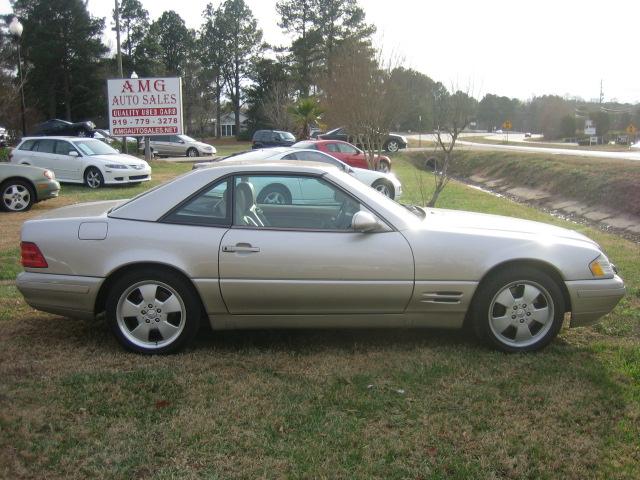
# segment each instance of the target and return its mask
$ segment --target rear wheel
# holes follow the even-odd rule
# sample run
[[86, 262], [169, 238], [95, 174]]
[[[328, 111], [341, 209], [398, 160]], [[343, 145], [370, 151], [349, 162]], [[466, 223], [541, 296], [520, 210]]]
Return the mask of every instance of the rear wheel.
[[35, 201], [35, 194], [31, 185], [25, 181], [17, 179], [4, 182], [0, 187], [1, 202], [0, 207], [2, 210], [10, 212], [21, 212], [29, 210]]
[[399, 149], [399, 145], [398, 141], [394, 140], [389, 140], [386, 145], [385, 149], [390, 152], [397, 152]]
[[199, 327], [201, 308], [199, 300], [191, 285], [184, 279], [174, 274], [162, 270], [146, 269], [124, 275], [112, 287], [107, 297], [106, 308], [107, 320], [111, 329], [124, 348], [137, 353], [152, 354], [174, 353], [186, 347], [193, 339]]
[[102, 174], [98, 168], [94, 167], [89, 167], [85, 172], [84, 179], [86, 184], [89, 188], [96, 189], [102, 187], [104, 184], [104, 178]]
[[257, 196], [257, 203], [264, 204], [292, 204], [292, 195], [288, 188], [282, 185], [272, 184], [263, 188]]
[[395, 194], [393, 185], [389, 181], [385, 180], [378, 180], [373, 183], [372, 187], [384, 195], [392, 199], [394, 198]]
[[544, 272], [531, 267], [514, 267], [497, 272], [481, 284], [476, 293], [471, 312], [473, 323], [476, 333], [480, 339], [501, 350], [508, 352], [538, 351], [552, 341], [561, 328], [565, 310], [564, 299], [559, 286], [553, 278]]

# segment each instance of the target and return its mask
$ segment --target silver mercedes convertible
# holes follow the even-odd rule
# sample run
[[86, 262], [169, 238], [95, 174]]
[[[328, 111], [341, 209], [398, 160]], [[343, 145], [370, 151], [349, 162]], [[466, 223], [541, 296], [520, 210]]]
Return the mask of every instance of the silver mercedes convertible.
[[[230, 160], [205, 169], [194, 170], [130, 200], [87, 203], [60, 208], [23, 224], [21, 249], [24, 272], [18, 276], [17, 285], [28, 303], [36, 309], [70, 317], [92, 318], [103, 312], [113, 333], [126, 349], [142, 353], [172, 353], [186, 347], [196, 334], [201, 321], [207, 318], [213, 329], [353, 327], [425, 327], [458, 328], [468, 324], [489, 345], [508, 352], [537, 350], [548, 344], [557, 334], [568, 311], [571, 327], [591, 324], [612, 310], [625, 293], [624, 283], [597, 243], [574, 231], [539, 223], [498, 216], [401, 205], [332, 166], [291, 161], [250, 163]], [[257, 203], [261, 187], [280, 183], [296, 187], [292, 203]]]

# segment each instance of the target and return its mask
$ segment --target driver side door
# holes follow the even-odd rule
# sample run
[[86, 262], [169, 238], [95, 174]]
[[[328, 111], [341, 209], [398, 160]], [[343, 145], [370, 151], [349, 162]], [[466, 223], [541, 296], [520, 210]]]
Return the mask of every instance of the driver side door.
[[[241, 202], [234, 196], [234, 224], [225, 234], [220, 245], [219, 259], [220, 287], [223, 298], [230, 314], [247, 315], [275, 314], [279, 315], [367, 313], [402, 313], [413, 292], [414, 270], [413, 256], [405, 237], [379, 220], [384, 227], [377, 232], [363, 233], [354, 231], [350, 224], [354, 212], [368, 209], [351, 195], [318, 176], [289, 175], [253, 175], [236, 178], [234, 191], [251, 192], [254, 183], [285, 183], [298, 179], [303, 190], [304, 201], [275, 205], [249, 204], [244, 193]], [[327, 202], [327, 190], [331, 191], [332, 200]], [[314, 191], [321, 192], [314, 201]], [[260, 219], [252, 220], [251, 215], [258, 215]], [[248, 212], [246, 216], [238, 208]]]

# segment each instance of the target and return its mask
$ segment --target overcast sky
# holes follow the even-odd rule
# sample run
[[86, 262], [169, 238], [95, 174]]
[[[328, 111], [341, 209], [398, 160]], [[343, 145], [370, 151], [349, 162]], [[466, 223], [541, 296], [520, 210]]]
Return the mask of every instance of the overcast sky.
[[[377, 26], [376, 42], [386, 53], [401, 57], [403, 66], [416, 69], [449, 86], [456, 83], [465, 89], [470, 84], [475, 97], [481, 98], [486, 92], [525, 99], [544, 94], [579, 96], [587, 100], [597, 98], [602, 79], [605, 99], [640, 103], [640, 0], [537, 0], [524, 2], [516, 0], [465, 0], [438, 2], [426, 0], [360, 0], [369, 21]], [[189, 27], [198, 28], [202, 22], [202, 12], [208, 0], [141, 0], [153, 20], [165, 10], [173, 9], [183, 17]], [[264, 40], [276, 44], [287, 44], [288, 40], [278, 27], [274, 0], [246, 0], [264, 32]], [[88, 0], [92, 15], [110, 18], [114, 0]], [[0, 0], [0, 12], [10, 11], [9, 0]], [[113, 46], [115, 42], [108, 36], [104, 39]], [[220, 0], [211, 0], [215, 5]]]

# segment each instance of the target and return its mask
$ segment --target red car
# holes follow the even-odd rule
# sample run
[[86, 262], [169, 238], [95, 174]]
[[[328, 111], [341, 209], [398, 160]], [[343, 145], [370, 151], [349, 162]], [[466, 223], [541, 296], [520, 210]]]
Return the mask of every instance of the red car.
[[[347, 142], [338, 140], [304, 140], [291, 145], [296, 148], [315, 149], [326, 153], [342, 161], [355, 168], [369, 169], [366, 154], [361, 150]], [[391, 168], [391, 160], [386, 156], [379, 156], [378, 170], [384, 172], [389, 172]]]

